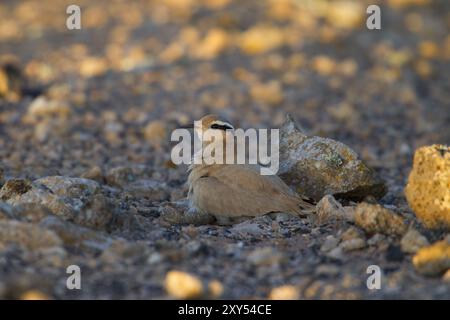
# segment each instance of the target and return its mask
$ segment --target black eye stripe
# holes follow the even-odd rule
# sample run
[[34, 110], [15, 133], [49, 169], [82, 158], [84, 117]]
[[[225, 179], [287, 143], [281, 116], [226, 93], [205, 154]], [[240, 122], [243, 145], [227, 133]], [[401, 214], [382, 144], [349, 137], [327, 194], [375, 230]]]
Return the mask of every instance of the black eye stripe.
[[232, 127], [224, 124], [225, 125], [216, 124], [212, 124], [211, 127], [211, 129], [217, 129], [222, 130], [233, 129]]

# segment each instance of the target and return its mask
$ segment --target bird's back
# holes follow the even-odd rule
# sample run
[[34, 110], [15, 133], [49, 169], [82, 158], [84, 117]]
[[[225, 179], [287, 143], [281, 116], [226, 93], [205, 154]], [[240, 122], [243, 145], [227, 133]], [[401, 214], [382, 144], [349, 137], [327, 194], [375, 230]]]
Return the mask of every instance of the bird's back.
[[297, 195], [276, 175], [261, 175], [259, 165], [247, 165], [231, 164], [224, 165], [194, 166], [191, 170], [188, 181], [190, 187], [188, 196], [192, 205], [201, 211], [218, 216], [238, 217], [239, 216], [257, 216], [273, 212], [285, 212], [298, 215], [302, 213], [302, 210], [311, 206]]

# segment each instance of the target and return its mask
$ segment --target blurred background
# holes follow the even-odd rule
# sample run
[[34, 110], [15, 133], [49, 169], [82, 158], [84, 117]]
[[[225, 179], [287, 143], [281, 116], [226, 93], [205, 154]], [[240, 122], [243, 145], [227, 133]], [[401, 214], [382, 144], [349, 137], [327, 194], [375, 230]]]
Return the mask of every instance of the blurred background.
[[[227, 117], [238, 127], [279, 127], [287, 114], [291, 113], [308, 133], [336, 139], [350, 146], [387, 181], [390, 190], [381, 202], [407, 208], [403, 190], [416, 147], [436, 143], [450, 143], [450, 2], [446, 0], [387, 0], [383, 1], [319, 0], [183, 0], [123, 1], [51, 0], [29, 1], [1, 0], [0, 8], [0, 178], [22, 177], [32, 179], [55, 174], [78, 176], [95, 167], [105, 170], [121, 165], [140, 164], [152, 167], [175, 188], [184, 183], [186, 176], [166, 174], [171, 170], [169, 137], [171, 130], [209, 113], [217, 113]], [[66, 9], [71, 3], [81, 6], [81, 30], [68, 30]], [[368, 30], [366, 9], [372, 3], [381, 7], [381, 30]]]

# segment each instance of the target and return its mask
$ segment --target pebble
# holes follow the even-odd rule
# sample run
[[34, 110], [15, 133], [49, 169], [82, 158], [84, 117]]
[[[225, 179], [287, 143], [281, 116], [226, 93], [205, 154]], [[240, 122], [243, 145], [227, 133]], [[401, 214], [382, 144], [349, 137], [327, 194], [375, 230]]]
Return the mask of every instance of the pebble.
[[164, 281], [164, 285], [166, 290], [168, 294], [177, 299], [192, 299], [199, 298], [203, 295], [204, 291], [202, 281], [197, 277], [186, 272], [173, 270], [167, 273]]
[[300, 297], [300, 293], [298, 288], [292, 285], [282, 285], [284, 286], [277, 287], [272, 289], [269, 294], [268, 298], [271, 300], [298, 300]]

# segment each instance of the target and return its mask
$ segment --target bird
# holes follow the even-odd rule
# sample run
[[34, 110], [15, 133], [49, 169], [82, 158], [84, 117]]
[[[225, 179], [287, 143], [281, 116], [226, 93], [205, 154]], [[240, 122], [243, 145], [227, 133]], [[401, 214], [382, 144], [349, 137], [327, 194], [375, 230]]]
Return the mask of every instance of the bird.
[[[187, 198], [190, 209], [202, 213], [212, 215], [218, 219], [223, 218], [255, 217], [271, 213], [282, 212], [302, 217], [313, 212], [314, 207], [307, 198], [297, 194], [293, 191], [276, 175], [260, 175], [260, 164], [236, 164], [218, 163], [209, 164], [194, 162], [189, 166], [188, 185], [188, 193]], [[203, 148], [211, 143], [220, 143], [224, 145], [227, 139], [233, 138], [234, 126], [212, 113], [201, 118], [194, 128], [195, 133], [201, 140], [202, 132], [209, 129], [214, 131], [222, 138], [217, 141], [202, 141]], [[201, 157], [202, 153], [197, 153], [194, 157]], [[224, 151], [224, 158], [227, 152]]]

